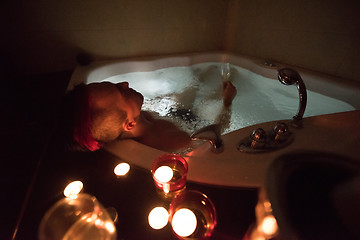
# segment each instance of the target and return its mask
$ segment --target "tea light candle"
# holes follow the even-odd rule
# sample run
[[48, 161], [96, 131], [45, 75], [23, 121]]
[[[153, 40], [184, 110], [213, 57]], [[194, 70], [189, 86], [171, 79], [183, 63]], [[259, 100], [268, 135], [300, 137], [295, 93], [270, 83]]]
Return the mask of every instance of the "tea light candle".
[[197, 224], [197, 220], [195, 215], [190, 209], [184, 208], [180, 208], [182, 209], [177, 210], [173, 216], [172, 221], [172, 227], [175, 233], [181, 237], [187, 237], [191, 235], [196, 230]]
[[186, 185], [186, 178], [188, 167], [186, 160], [182, 156], [175, 154], [165, 154], [158, 157], [153, 163], [151, 169], [153, 179], [156, 187], [160, 190], [165, 193], [164, 197], [168, 198], [171, 197], [178, 192], [183, 190]]
[[149, 224], [152, 228], [157, 230], [160, 229], [161, 229], [167, 225], [169, 216], [168, 211], [163, 207], [156, 207], [152, 209], [148, 216], [148, 220]]
[[171, 223], [172, 229], [175, 235], [180, 239], [209, 239], [211, 236], [217, 223], [217, 217], [216, 210], [213, 204], [209, 198], [205, 195], [200, 192], [192, 190], [184, 190], [184, 191], [175, 196], [172, 200], [169, 207], [169, 222]]
[[274, 216], [270, 215], [270, 216], [265, 217], [262, 222], [262, 223], [259, 227], [260, 230], [267, 236], [271, 236], [275, 235], [278, 230], [278, 227], [277, 222]]
[[170, 181], [173, 177], [173, 171], [170, 167], [166, 166], [161, 166], [155, 170], [154, 176], [158, 181], [166, 183]]
[[127, 163], [122, 163], [118, 164], [114, 169], [114, 172], [116, 176], [124, 176], [128, 173], [130, 169], [130, 165]]
[[67, 197], [72, 198], [76, 198], [77, 194], [78, 194], [82, 191], [83, 187], [83, 183], [80, 181], [74, 181], [70, 183], [69, 183], [64, 190], [64, 196]]

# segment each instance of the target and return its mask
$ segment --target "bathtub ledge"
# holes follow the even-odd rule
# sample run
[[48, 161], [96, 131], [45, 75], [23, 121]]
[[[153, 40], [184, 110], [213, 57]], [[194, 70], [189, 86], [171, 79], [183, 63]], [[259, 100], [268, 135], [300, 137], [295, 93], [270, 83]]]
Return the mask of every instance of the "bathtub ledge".
[[[189, 165], [188, 180], [196, 182], [217, 185], [236, 187], [258, 187], [263, 185], [267, 170], [272, 161], [281, 155], [292, 151], [313, 150], [340, 154], [360, 161], [360, 110], [303, 118], [304, 129], [290, 129], [295, 135], [294, 142], [285, 148], [270, 152], [256, 154], [239, 152], [236, 147], [240, 140], [249, 135], [253, 129], [260, 127], [266, 129], [270, 129], [275, 125], [277, 121], [263, 123], [243, 128], [230, 133], [223, 136], [225, 147], [224, 153], [216, 154], [210, 151], [210, 145], [206, 144], [202, 145], [193, 151], [189, 153], [185, 157]], [[166, 152], [151, 148], [132, 140], [122, 140], [106, 145], [104, 149], [122, 160], [146, 169], [150, 170], [153, 160]]]

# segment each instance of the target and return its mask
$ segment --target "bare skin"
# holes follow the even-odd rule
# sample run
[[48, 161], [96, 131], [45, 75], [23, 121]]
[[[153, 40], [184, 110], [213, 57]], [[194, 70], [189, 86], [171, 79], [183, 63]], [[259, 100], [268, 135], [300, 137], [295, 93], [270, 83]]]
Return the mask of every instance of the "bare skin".
[[224, 81], [222, 85], [222, 93], [223, 103], [225, 107], [230, 107], [234, 98], [235, 98], [237, 91], [234, 85], [229, 81]]
[[[141, 107], [143, 102], [143, 95], [130, 88], [127, 82], [115, 84], [107, 82], [89, 84], [86, 86], [92, 106], [92, 117], [91, 130], [92, 136], [95, 140], [103, 143], [107, 143], [119, 139], [124, 139], [131, 138], [146, 145], [165, 151], [173, 151], [187, 146], [191, 140], [189, 135], [174, 124], [166, 120], [154, 118], [147, 111], [141, 111]], [[236, 88], [229, 82], [223, 82], [223, 102], [225, 107], [229, 107], [236, 94]]]

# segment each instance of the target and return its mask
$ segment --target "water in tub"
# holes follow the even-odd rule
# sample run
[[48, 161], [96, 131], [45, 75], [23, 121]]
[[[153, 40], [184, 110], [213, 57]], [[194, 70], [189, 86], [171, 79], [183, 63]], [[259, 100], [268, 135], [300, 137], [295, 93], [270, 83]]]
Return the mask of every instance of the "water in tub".
[[[105, 79], [114, 83], [128, 81], [130, 86], [144, 95], [144, 102], [142, 110], [153, 112], [162, 117], [171, 119], [183, 129], [191, 133], [198, 129], [214, 123], [219, 115], [223, 113], [221, 93], [222, 88], [221, 63], [202, 63], [191, 66], [181, 67], [171, 67], [150, 72], [138, 72], [122, 74]], [[229, 126], [223, 129], [224, 134], [244, 127], [263, 122], [287, 119], [291, 119], [297, 112], [299, 103], [299, 96], [296, 86], [284, 86], [277, 80], [263, 77], [240, 67], [231, 65], [231, 72], [229, 80], [237, 87], [237, 95], [233, 101]], [[304, 117], [339, 112], [354, 110], [352, 106], [344, 102], [307, 90], [308, 101]]]

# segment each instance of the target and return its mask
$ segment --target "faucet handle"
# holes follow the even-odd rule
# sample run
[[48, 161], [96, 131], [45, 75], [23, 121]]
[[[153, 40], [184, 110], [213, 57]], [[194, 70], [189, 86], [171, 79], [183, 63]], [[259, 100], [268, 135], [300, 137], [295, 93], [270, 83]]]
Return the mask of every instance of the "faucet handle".
[[264, 129], [260, 128], [254, 130], [250, 136], [251, 144], [251, 148], [255, 149], [259, 149], [264, 147], [266, 142], [266, 133]]
[[290, 132], [288, 127], [286, 123], [282, 122], [278, 122], [274, 127], [272, 131], [272, 135], [274, 140], [277, 141], [284, 141], [288, 139], [291, 133]]
[[285, 147], [293, 141], [294, 136], [289, 130], [288, 125], [282, 122], [278, 122], [275, 127], [267, 132], [263, 128], [258, 128], [252, 132], [250, 136], [243, 138], [237, 146], [237, 148], [240, 152], [255, 153], [265, 152], [274, 150]]
[[223, 141], [221, 137], [221, 125], [219, 124], [213, 124], [204, 127], [192, 133], [190, 137], [194, 140], [205, 140], [209, 141], [212, 147], [211, 150], [216, 153], [220, 153], [224, 150], [224, 146]]

